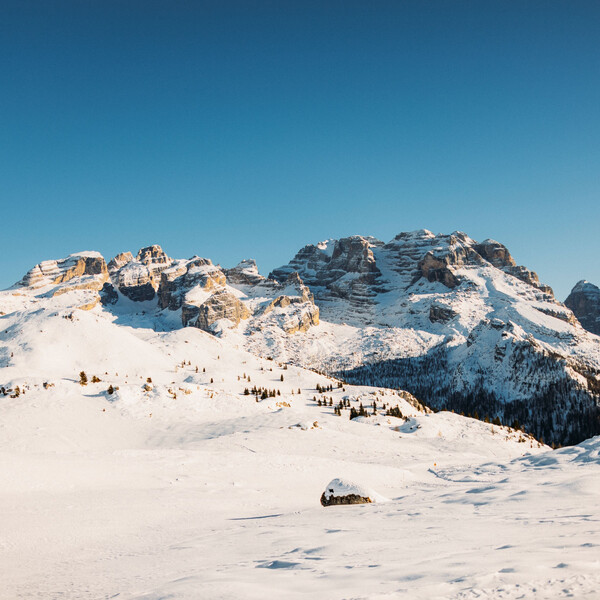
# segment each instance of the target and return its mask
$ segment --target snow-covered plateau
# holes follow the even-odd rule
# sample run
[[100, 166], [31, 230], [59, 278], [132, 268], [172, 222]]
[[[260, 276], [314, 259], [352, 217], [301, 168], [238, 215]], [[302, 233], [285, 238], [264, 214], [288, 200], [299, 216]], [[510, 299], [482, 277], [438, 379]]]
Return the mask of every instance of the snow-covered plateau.
[[[307, 598], [440, 599], [597, 598], [600, 587], [600, 437], [585, 436], [597, 415], [600, 338], [582, 328], [577, 319], [530, 270], [516, 266], [505, 248], [492, 240], [479, 244], [462, 234], [443, 236], [413, 231], [386, 244], [358, 236], [307, 247], [287, 266], [264, 278], [251, 260], [226, 270], [205, 259], [173, 260], [157, 246], [119, 255], [107, 264], [99, 253], [87, 252], [38, 264], [17, 284], [0, 295], [0, 598], [157, 600]], [[372, 499], [361, 504], [322, 506], [320, 498], [347, 494]], [[526, 432], [526, 428], [551, 440], [588, 439], [554, 450]], [[508, 427], [506, 406], [520, 406], [524, 428]], [[479, 420], [458, 414], [496, 406]], [[465, 401], [486, 390], [478, 406]]]

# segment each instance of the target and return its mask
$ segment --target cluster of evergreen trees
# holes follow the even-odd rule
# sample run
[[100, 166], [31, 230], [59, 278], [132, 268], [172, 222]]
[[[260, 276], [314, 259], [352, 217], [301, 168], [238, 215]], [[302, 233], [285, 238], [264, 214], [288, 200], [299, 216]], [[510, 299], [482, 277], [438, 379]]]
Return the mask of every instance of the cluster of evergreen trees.
[[[435, 410], [450, 410], [500, 425], [505, 424], [528, 432], [541, 441], [558, 445], [575, 444], [600, 433], [600, 395], [596, 393], [593, 385], [584, 385], [568, 375], [565, 362], [559, 357], [533, 350], [528, 343], [518, 344], [505, 360], [509, 360], [510, 371], [513, 375], [512, 388], [519, 390], [519, 397], [506, 399], [500, 396], [489, 385], [484, 371], [480, 370], [468, 385], [459, 389], [454, 379], [465, 381], [457, 376], [459, 367], [450, 367], [446, 348], [439, 346], [423, 356], [382, 361], [334, 373], [353, 384], [376, 386], [407, 390]], [[595, 380], [600, 373], [586, 369], [586, 378]]]
[[[334, 388], [333, 384], [323, 385], [317, 383], [316, 388], [317, 392], [318, 392], [323, 394], [327, 392], [332, 392]], [[338, 382], [338, 388], [342, 388], [342, 382]]]
[[272, 389], [270, 390], [264, 387], [257, 387], [256, 385], [251, 389], [245, 388], [243, 393], [247, 396], [250, 395], [254, 395], [258, 401], [259, 397], [262, 400], [282, 395], [279, 389]]

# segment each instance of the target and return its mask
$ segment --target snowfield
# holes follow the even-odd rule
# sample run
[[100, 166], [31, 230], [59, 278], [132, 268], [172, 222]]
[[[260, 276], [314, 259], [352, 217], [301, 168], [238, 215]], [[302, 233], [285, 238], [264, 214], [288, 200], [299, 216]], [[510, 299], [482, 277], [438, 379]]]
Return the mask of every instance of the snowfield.
[[[5, 298], [0, 324], [0, 386], [11, 391], [0, 400], [0, 598], [159, 600], [174, 599], [431, 598], [597, 598], [600, 585], [600, 512], [600, 437], [555, 452], [517, 431], [445, 412], [427, 414], [392, 390], [352, 386], [338, 388], [336, 380], [247, 353], [233, 336], [222, 340], [192, 327], [171, 331], [166, 317], [158, 317], [150, 330], [144, 304], [121, 303], [118, 310], [73, 311], [88, 291], [77, 290], [32, 304], [16, 297]], [[318, 501], [327, 483], [338, 477], [373, 490], [389, 502], [323, 508]], [[370, 409], [375, 401], [378, 414], [349, 421], [347, 407], [335, 416], [333, 407], [341, 402]], [[255, 398], [252, 387], [280, 390], [274, 397]], [[399, 408], [404, 418], [386, 416], [382, 405]], [[85, 371], [88, 385], [79, 385], [79, 371]], [[334, 388], [319, 394], [316, 385]]]

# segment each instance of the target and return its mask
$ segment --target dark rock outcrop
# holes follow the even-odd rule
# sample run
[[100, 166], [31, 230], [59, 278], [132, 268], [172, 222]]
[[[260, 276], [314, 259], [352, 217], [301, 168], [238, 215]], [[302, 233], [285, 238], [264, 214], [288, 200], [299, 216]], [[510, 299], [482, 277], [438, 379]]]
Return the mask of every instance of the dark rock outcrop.
[[321, 504], [325, 507], [339, 505], [364, 504], [379, 501], [385, 501], [385, 499], [369, 489], [344, 479], [333, 479], [327, 486], [320, 499]]
[[370, 503], [373, 501], [369, 498], [355, 494], [348, 494], [341, 496], [333, 496], [335, 495], [326, 496], [325, 491], [320, 498], [321, 505], [325, 507], [329, 506], [340, 505], [346, 505], [361, 504]]
[[596, 335], [600, 335], [600, 288], [593, 284], [585, 280], [580, 280], [574, 287], [565, 301], [565, 305], [571, 309], [583, 327]]
[[116, 289], [110, 282], [105, 282], [100, 292], [100, 301], [103, 306], [114, 305], [118, 300], [118, 294]]
[[442, 305], [437, 303], [435, 303], [430, 306], [429, 316], [429, 320], [433, 323], [439, 322], [446, 323], [458, 315], [451, 307]]

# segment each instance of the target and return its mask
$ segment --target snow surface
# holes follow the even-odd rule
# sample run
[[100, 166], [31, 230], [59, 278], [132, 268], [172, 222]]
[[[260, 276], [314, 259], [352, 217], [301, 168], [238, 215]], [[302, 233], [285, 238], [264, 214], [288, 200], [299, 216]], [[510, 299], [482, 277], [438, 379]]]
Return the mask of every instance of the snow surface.
[[[392, 390], [346, 386], [313, 372], [247, 353], [235, 335], [221, 340], [194, 328], [171, 330], [178, 313], [157, 314], [155, 301], [138, 304], [122, 300], [111, 312], [74, 310], [88, 292], [81, 290], [42, 300], [7, 294], [0, 319], [0, 386], [14, 391], [0, 400], [0, 598], [138, 599], [393, 598], [595, 598], [600, 584], [598, 540], [600, 529], [598, 510], [600, 437], [554, 452], [511, 430], [445, 412], [427, 414], [419, 411]], [[390, 502], [322, 508], [318, 499], [332, 478], [354, 481], [383, 495]], [[319, 407], [314, 398], [339, 401], [346, 396], [353, 406], [377, 404], [378, 414], [349, 421], [346, 409], [339, 418], [328, 405]], [[280, 395], [260, 401], [243, 390], [255, 386], [280, 390]], [[384, 416], [383, 403], [399, 407], [406, 419]], [[353, 328], [337, 325], [335, 344], [347, 333], [351, 344]], [[315, 385], [333, 385], [333, 391], [319, 394]], [[88, 376], [86, 387], [77, 382], [82, 369]], [[327, 340], [330, 325], [324, 325], [320, 339]]]

